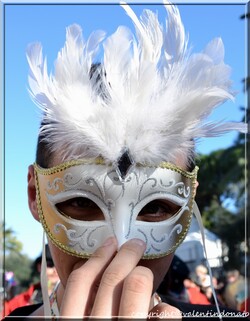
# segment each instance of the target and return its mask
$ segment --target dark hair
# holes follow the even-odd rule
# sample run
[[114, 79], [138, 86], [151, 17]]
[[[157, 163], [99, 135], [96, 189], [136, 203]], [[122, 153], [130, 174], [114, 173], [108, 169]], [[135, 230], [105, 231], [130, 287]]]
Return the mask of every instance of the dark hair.
[[51, 152], [47, 142], [44, 140], [44, 136], [43, 135], [39, 135], [38, 137], [36, 153], [36, 163], [40, 166], [44, 168], [49, 168], [50, 166], [50, 162], [52, 158], [52, 152]]
[[[34, 261], [31, 266], [32, 271], [32, 275], [34, 276], [38, 273], [40, 274], [38, 266], [41, 265], [42, 261], [42, 252]], [[45, 247], [45, 251], [46, 263], [47, 267], [54, 267], [54, 263], [51, 254], [48, 244], [46, 244]]]
[[193, 148], [190, 150], [190, 154], [187, 166], [187, 171], [192, 172], [194, 169], [196, 165], [196, 159], [195, 148], [193, 144]]

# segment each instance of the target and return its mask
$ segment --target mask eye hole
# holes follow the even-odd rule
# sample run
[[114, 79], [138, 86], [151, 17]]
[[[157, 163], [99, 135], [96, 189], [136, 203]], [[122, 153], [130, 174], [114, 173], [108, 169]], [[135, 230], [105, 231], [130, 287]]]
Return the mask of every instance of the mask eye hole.
[[67, 200], [63, 202], [57, 203], [56, 206], [57, 210], [63, 215], [67, 217], [82, 221], [96, 221], [105, 220], [104, 216], [101, 209], [99, 207], [96, 203], [91, 200], [87, 198], [81, 197], [75, 197], [77, 198], [72, 198]]
[[172, 217], [180, 210], [181, 206], [177, 205], [172, 202], [165, 200], [154, 200], [145, 205], [140, 212], [137, 217], [137, 220], [148, 222], [159, 222], [164, 221]]

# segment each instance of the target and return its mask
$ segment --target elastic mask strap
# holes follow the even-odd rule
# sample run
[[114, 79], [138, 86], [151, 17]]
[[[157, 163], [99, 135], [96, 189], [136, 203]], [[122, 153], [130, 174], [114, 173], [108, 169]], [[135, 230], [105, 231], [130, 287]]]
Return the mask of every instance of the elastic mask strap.
[[41, 284], [42, 294], [44, 309], [44, 316], [46, 317], [51, 316], [50, 301], [49, 302], [48, 288], [47, 269], [46, 253], [45, 246], [45, 233], [43, 230], [43, 245], [42, 254], [41, 273], [40, 278]]
[[201, 234], [203, 245], [205, 256], [207, 263], [208, 270], [211, 284], [212, 291], [213, 295], [219, 318], [220, 319], [222, 320], [222, 316], [220, 310], [217, 298], [213, 284], [211, 267], [210, 266], [208, 259], [205, 242], [205, 236], [203, 224], [200, 212], [196, 202], [194, 202], [194, 206], [193, 211], [198, 222]]

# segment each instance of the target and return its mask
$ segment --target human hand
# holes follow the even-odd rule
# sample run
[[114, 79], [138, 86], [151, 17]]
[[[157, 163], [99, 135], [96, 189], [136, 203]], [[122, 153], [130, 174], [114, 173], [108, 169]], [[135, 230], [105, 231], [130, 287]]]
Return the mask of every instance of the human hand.
[[[109, 238], [91, 257], [86, 263], [78, 262], [75, 266], [68, 279], [65, 289], [60, 311], [60, 316], [67, 317], [78, 317], [91, 316], [103, 318], [108, 318], [114, 316], [118, 316], [140, 318], [147, 318], [149, 314], [149, 307], [152, 294], [153, 284], [153, 274], [150, 269], [137, 265], [145, 250], [145, 244], [142, 240], [134, 239], [130, 240], [123, 245], [117, 253], [117, 244], [115, 238]], [[162, 302], [158, 307], [158, 311], [155, 306], [153, 311], [160, 312], [170, 307]]]

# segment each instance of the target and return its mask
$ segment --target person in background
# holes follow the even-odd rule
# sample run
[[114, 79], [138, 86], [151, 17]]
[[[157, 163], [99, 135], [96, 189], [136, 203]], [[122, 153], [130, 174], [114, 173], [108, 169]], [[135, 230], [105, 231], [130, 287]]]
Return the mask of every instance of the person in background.
[[240, 273], [237, 269], [233, 269], [235, 270], [231, 270], [226, 273], [226, 280], [227, 280], [223, 295], [224, 300], [226, 305], [227, 306], [234, 309], [241, 310], [242, 308], [242, 302], [244, 306], [244, 302], [248, 302], [246, 301], [247, 297], [246, 284], [246, 280]]
[[184, 286], [187, 292], [188, 298], [188, 302], [190, 302], [192, 304], [199, 304], [210, 305], [211, 303], [207, 297], [207, 296], [202, 290], [202, 282], [200, 278], [201, 277], [197, 275], [196, 272], [191, 272], [188, 278], [184, 280]]
[[15, 294], [17, 287], [17, 283], [15, 279], [15, 276], [13, 271], [6, 271], [4, 275], [5, 277], [5, 298], [7, 301], [11, 299], [15, 296]]
[[207, 286], [208, 283], [210, 278], [209, 277], [208, 270], [206, 266], [202, 264], [200, 264], [195, 267], [195, 274], [199, 277], [201, 284], [202, 285]]
[[[42, 302], [42, 291], [40, 279], [40, 275], [41, 271], [42, 255], [38, 256], [32, 264], [32, 276], [33, 280], [39, 279], [37, 282], [31, 284], [29, 288], [25, 291], [15, 296], [11, 299], [5, 302], [4, 307], [4, 315], [8, 315], [17, 308], [20, 307], [40, 303]], [[47, 244], [45, 249], [46, 253], [46, 260], [47, 266], [46, 270], [48, 285], [48, 294], [50, 295], [55, 287], [59, 279], [56, 269], [54, 265], [48, 245]]]
[[[211, 283], [211, 279], [209, 273], [208, 275], [208, 270], [206, 266], [202, 264], [200, 264], [195, 267], [195, 273], [199, 279], [199, 285], [202, 293], [204, 293], [209, 301], [214, 303], [213, 298]], [[214, 288], [215, 290], [216, 288], [216, 280], [213, 276], [212, 280]]]

